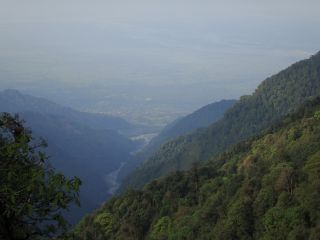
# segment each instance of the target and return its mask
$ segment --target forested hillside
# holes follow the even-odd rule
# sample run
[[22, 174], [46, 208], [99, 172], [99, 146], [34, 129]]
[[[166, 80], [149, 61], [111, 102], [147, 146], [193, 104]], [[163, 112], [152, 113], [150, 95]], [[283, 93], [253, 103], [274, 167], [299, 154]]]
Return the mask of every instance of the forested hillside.
[[199, 128], [206, 127], [222, 118], [226, 110], [235, 104], [236, 100], [223, 100], [209, 104], [190, 114], [177, 120], [170, 124], [165, 128], [154, 138], [150, 142], [145, 151], [148, 153], [152, 153], [154, 151], [162, 144], [171, 139], [184, 135], [193, 131]]
[[51, 165], [47, 162], [48, 158], [42, 149], [47, 145], [42, 140], [34, 137], [29, 129], [25, 128], [23, 121], [16, 116], [15, 117], [7, 113], [0, 113], [0, 240], [9, 240], [47, 239], [56, 234], [66, 230], [68, 225], [64, 216], [65, 211], [73, 204], [79, 205], [79, 191], [81, 184], [81, 180], [76, 177], [69, 178], [54, 170]]
[[114, 188], [116, 179], [110, 179], [109, 174], [118, 169], [125, 162], [129, 161], [131, 158], [130, 152], [136, 150], [137, 144], [116, 132], [131, 128], [130, 124], [120, 119], [97, 114], [83, 113], [54, 103], [44, 99], [22, 94], [14, 90], [7, 90], [0, 93], [0, 112], [5, 112], [18, 113], [20, 117], [26, 121], [25, 126], [32, 130], [34, 136], [44, 138], [48, 144], [46, 151], [50, 157], [48, 162], [58, 171], [70, 177], [76, 176], [81, 178], [83, 184], [80, 191], [81, 207], [77, 207], [66, 214], [67, 219], [73, 223], [75, 223], [81, 219], [85, 213], [91, 212], [98, 207], [111, 196], [110, 189]]
[[184, 117], [178, 119], [171, 123], [167, 126], [156, 136], [151, 140], [149, 144], [136, 154], [133, 159], [129, 162], [121, 169], [120, 176], [122, 178], [124, 178], [134, 170], [145, 160], [149, 157], [163, 144], [168, 141], [180, 136], [188, 134], [197, 129], [206, 127], [222, 118], [226, 110], [235, 104], [236, 100], [220, 100], [222, 101], [212, 103], [207, 105]]
[[258, 136], [237, 144], [228, 151], [214, 158], [203, 166], [194, 165], [191, 170], [184, 172], [179, 171], [167, 177], [156, 180], [147, 185], [141, 190], [129, 190], [123, 196], [114, 198], [97, 211], [83, 219], [70, 235], [77, 239], [150, 239], [154, 240], [167, 239], [177, 240], [182, 239], [270, 239], [274, 240], [297, 239], [307, 239], [314, 240], [319, 239], [320, 233], [320, 150], [320, 98], [317, 98], [276, 124], [266, 130]]
[[97, 208], [107, 199], [111, 196], [109, 189], [113, 187], [113, 183], [108, 181], [107, 175], [120, 167], [122, 162], [130, 161], [131, 157], [129, 153], [135, 149], [136, 144], [112, 130], [96, 130], [80, 124], [68, 120], [61, 116], [42, 114], [29, 112], [25, 112], [19, 115], [26, 120], [26, 124], [33, 132], [34, 136], [42, 137], [47, 141], [48, 147], [46, 151], [50, 157], [49, 161], [56, 170], [63, 173], [68, 176], [78, 176], [82, 181], [82, 187], [80, 192], [81, 208], [77, 207], [68, 214], [68, 219], [74, 223], [80, 220], [84, 214], [92, 211]]
[[129, 186], [136, 187], [140, 187], [158, 177], [163, 176], [175, 170], [187, 169], [191, 167], [193, 163], [203, 161], [226, 150], [229, 146], [256, 134], [273, 122], [279, 120], [282, 116], [295, 110], [307, 99], [320, 94], [320, 52], [308, 59], [298, 62], [286, 69], [262, 82], [252, 95], [244, 96], [230, 109], [227, 111], [222, 119], [205, 129], [198, 130], [194, 133], [181, 137], [175, 139], [165, 144], [132, 174], [126, 180], [122, 188], [124, 189]]

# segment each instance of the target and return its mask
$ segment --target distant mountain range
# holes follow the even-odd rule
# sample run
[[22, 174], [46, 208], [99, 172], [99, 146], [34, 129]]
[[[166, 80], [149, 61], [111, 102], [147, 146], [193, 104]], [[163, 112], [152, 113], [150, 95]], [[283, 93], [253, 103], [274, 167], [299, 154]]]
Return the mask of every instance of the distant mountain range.
[[145, 130], [146, 126], [143, 126], [132, 124], [121, 118], [112, 116], [110, 115], [77, 111], [69, 107], [66, 107], [48, 100], [44, 98], [36, 97], [20, 93], [19, 91], [12, 89], [8, 89], [0, 92], [0, 107], [1, 111], [16, 112], [23, 112], [27, 111], [53, 115], [62, 116], [67, 119], [71, 121], [79, 123], [84, 125], [89, 126], [94, 129], [110, 129], [115, 130], [125, 135], [131, 136], [132, 135], [139, 135], [141, 131]]
[[121, 164], [130, 160], [132, 155], [129, 153], [137, 148], [138, 143], [132, 141], [118, 132], [128, 131], [134, 130], [134, 126], [122, 119], [104, 115], [80, 112], [54, 103], [43, 98], [39, 98], [23, 94], [15, 90], [6, 90], [0, 93], [0, 112], [18, 113], [20, 117], [26, 121], [26, 126], [28, 126], [37, 137], [43, 137], [48, 143], [47, 153], [51, 156], [49, 160], [54, 167], [58, 170], [69, 176], [77, 176], [82, 179], [83, 185], [81, 188], [81, 209], [76, 209], [70, 213], [69, 220], [75, 222], [81, 218], [85, 212], [86, 213], [100, 206], [110, 195], [109, 189], [114, 187], [114, 183], [107, 176], [119, 168]]
[[252, 95], [242, 96], [238, 102], [226, 112], [223, 118], [206, 128], [200, 129], [188, 135], [179, 137], [164, 144], [158, 150], [124, 181], [122, 188], [133, 187], [141, 187], [145, 184], [159, 177], [164, 176], [173, 171], [189, 169], [195, 163], [208, 160], [210, 158], [224, 151], [233, 144], [245, 139], [258, 133], [263, 129], [272, 123], [280, 119], [285, 115], [295, 110], [305, 101], [316, 96], [320, 95], [320, 52], [308, 59], [298, 62], [277, 74], [263, 81]]

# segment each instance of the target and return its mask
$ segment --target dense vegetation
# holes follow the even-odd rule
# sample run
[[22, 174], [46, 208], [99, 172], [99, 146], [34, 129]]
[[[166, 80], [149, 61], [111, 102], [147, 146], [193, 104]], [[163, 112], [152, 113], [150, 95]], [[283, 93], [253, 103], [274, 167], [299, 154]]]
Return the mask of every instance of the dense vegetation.
[[45, 152], [50, 156], [49, 162], [57, 169], [62, 172], [67, 176], [77, 176], [82, 180], [83, 184], [80, 193], [81, 203], [81, 207], [72, 207], [70, 212], [67, 214], [67, 218], [70, 222], [75, 223], [79, 221], [85, 214], [91, 212], [98, 207], [112, 195], [107, 191], [111, 187], [106, 180], [106, 175], [120, 166], [121, 162], [129, 161], [130, 157], [130, 151], [135, 150], [135, 144], [131, 141], [112, 130], [96, 130], [79, 124], [75, 122], [71, 122], [60, 116], [48, 115], [28, 112], [20, 115], [26, 120], [26, 124], [33, 130], [34, 135], [44, 137], [48, 143], [48, 147]]
[[172, 140], [165, 144], [154, 154], [148, 159], [133, 173], [127, 178], [122, 187], [124, 189], [129, 186], [136, 187], [141, 187], [145, 184], [158, 177], [163, 176], [173, 171], [178, 170], [189, 169], [193, 163], [203, 161], [226, 150], [229, 146], [256, 134], [266, 127], [270, 124], [278, 120], [285, 115], [295, 110], [307, 99], [316, 96], [320, 95], [320, 52], [308, 59], [298, 62], [286, 69], [262, 82], [251, 96], [243, 96], [231, 109], [227, 111], [224, 118], [205, 129], [198, 130], [194, 133]]
[[265, 131], [261, 135], [242, 142], [236, 145], [228, 151], [214, 158], [203, 166], [193, 166], [191, 170], [184, 172], [178, 171], [165, 178], [155, 180], [140, 190], [130, 190], [120, 197], [114, 198], [93, 214], [84, 218], [71, 235], [70, 238], [87, 240], [92, 239], [150, 239], [154, 240], [167, 239], [268, 239], [272, 240], [293, 239], [306, 239], [315, 240], [320, 238], [320, 120], [320, 98], [317, 98]]
[[46, 155], [39, 148], [45, 144], [41, 141], [37, 142], [19, 119], [8, 114], [1, 114], [0, 117], [0, 239], [9, 240], [20, 240], [35, 239], [36, 236], [47, 236], [59, 230], [67, 227], [67, 223], [62, 214], [62, 209], [67, 209], [71, 202], [75, 202], [79, 204], [79, 187], [81, 182], [78, 178], [68, 179], [64, 175], [56, 173], [48, 164]]
[[206, 127], [213, 123], [222, 118], [226, 110], [235, 104], [236, 100], [223, 100], [209, 104], [190, 114], [177, 120], [170, 124], [165, 128], [154, 138], [153, 138], [148, 146], [146, 151], [151, 152], [157, 149], [160, 145], [169, 140], [191, 132], [199, 128]]
[[164, 128], [157, 136], [152, 139], [148, 145], [135, 155], [133, 159], [129, 162], [122, 168], [120, 173], [120, 177], [124, 178], [135, 169], [146, 159], [152, 155], [161, 145], [170, 140], [180, 136], [185, 135], [197, 129], [206, 127], [222, 118], [226, 110], [235, 104], [236, 100], [220, 100], [222, 101], [212, 103], [207, 105], [184, 117], [178, 119], [174, 121]]
[[121, 135], [115, 130], [129, 127], [124, 121], [119, 120], [116, 125], [117, 118], [96, 114], [84, 113], [62, 106], [44, 99], [22, 94], [14, 90], [7, 90], [0, 93], [0, 111], [8, 111], [12, 113], [19, 113], [19, 116], [26, 121], [25, 125], [33, 131], [33, 135], [37, 137], [42, 137], [48, 142], [48, 148], [44, 150], [50, 157], [49, 161], [55, 169], [63, 173], [67, 176], [77, 176], [81, 179], [83, 183], [80, 194], [81, 198], [81, 208], [71, 206], [71, 211], [66, 216], [70, 222], [75, 223], [79, 221], [85, 214], [90, 212], [99, 207], [105, 200], [112, 195], [107, 192], [111, 186], [106, 180], [106, 175], [120, 167], [121, 162], [129, 161], [131, 157], [130, 152], [135, 150], [136, 144], [124, 136]]

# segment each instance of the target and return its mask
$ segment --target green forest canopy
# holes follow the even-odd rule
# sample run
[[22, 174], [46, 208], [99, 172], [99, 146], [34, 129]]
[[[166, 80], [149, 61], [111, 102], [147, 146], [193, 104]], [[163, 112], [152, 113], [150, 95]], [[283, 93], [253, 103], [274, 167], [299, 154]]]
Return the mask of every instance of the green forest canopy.
[[228, 110], [223, 118], [219, 121], [206, 128], [185, 136], [180, 137], [166, 143], [152, 156], [148, 159], [134, 172], [127, 178], [122, 187], [122, 190], [131, 187], [141, 187], [152, 180], [165, 175], [176, 170], [184, 170], [189, 169], [194, 163], [205, 161], [218, 154], [224, 151], [233, 144], [259, 133], [263, 129], [292, 111], [293, 112], [307, 100], [320, 95], [320, 52], [310, 58], [296, 63], [286, 69], [262, 82], [257, 89], [252, 95], [242, 97], [232, 108]]
[[6, 240], [20, 240], [35, 239], [36, 236], [49, 236], [52, 234], [66, 229], [68, 224], [63, 217], [62, 210], [66, 210], [73, 201], [79, 204], [79, 189], [81, 182], [78, 178], [68, 179], [62, 174], [56, 173], [48, 164], [46, 154], [39, 149], [46, 144], [42, 141], [38, 142], [32, 138], [31, 132], [23, 126], [23, 122], [18, 117], [14, 117], [6, 113], [0, 114], [0, 238]]
[[270, 128], [261, 135], [242, 142], [236, 145], [228, 151], [214, 158], [202, 167], [194, 165], [191, 170], [184, 172], [176, 172], [167, 177], [156, 180], [147, 185], [141, 190], [129, 190], [124, 195], [114, 198], [97, 211], [83, 219], [73, 232], [76, 239], [150, 239], [154, 240], [167, 239], [177, 240], [184, 239], [266, 239], [274, 240], [295, 239], [319, 239], [320, 233], [320, 100], [319, 97]]

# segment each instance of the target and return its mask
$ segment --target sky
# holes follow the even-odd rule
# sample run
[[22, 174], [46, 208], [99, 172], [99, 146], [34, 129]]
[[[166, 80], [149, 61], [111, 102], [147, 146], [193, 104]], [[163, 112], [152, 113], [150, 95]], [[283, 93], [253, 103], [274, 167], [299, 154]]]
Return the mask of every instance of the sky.
[[306, 58], [320, 50], [319, 44], [320, 40], [320, 0], [263, 0], [259, 1], [247, 0], [238, 1], [176, 0], [41, 0], [0, 0], [0, 88], [16, 88], [37, 95], [41, 95], [77, 108], [89, 111], [110, 112], [117, 114], [129, 113], [130, 108], [138, 110], [143, 105], [149, 106], [149, 112], [157, 109], [165, 115], [171, 113], [184, 114], [210, 102], [228, 98], [237, 98], [242, 95], [251, 93], [261, 81], [297, 61]]

